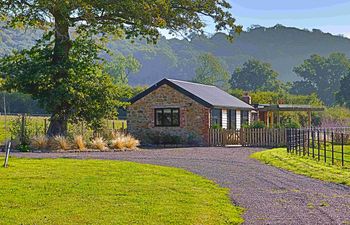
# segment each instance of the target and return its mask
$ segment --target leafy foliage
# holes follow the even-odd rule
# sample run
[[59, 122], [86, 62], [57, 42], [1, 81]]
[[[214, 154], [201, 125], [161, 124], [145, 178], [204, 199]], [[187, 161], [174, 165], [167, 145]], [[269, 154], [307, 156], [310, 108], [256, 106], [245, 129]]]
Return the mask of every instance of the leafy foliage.
[[307, 94], [315, 90], [316, 90], [317, 94], [324, 103], [328, 105], [331, 105], [335, 103], [335, 95], [337, 91], [340, 87], [340, 79], [344, 77], [349, 73], [350, 67], [350, 61], [345, 54], [341, 53], [331, 53], [328, 57], [324, 57], [317, 55], [313, 55], [302, 64], [294, 68], [294, 72], [303, 79], [302, 89], [299, 81], [294, 88], [294, 93], [303, 94]]
[[141, 65], [139, 61], [131, 55], [125, 56], [121, 54], [117, 54], [116, 56], [113, 56], [112, 60], [105, 65], [105, 71], [112, 76], [117, 84], [128, 84], [128, 80], [130, 73], [134, 74], [140, 71]]
[[350, 108], [350, 87], [349, 89], [350, 81], [350, 70], [349, 73], [341, 79], [340, 84], [340, 88], [339, 93], [338, 91], [336, 95], [337, 101], [337, 102], [349, 108]]
[[[48, 44], [44, 42], [40, 42], [31, 49], [17, 52], [14, 55], [3, 58], [0, 63], [1, 70], [6, 79], [5, 87], [9, 90], [17, 90], [21, 92], [28, 93], [32, 95], [46, 111], [51, 113], [58, 112], [58, 115], [64, 115], [67, 120], [74, 122], [83, 120], [96, 127], [101, 119], [106, 116], [115, 114], [115, 107], [124, 105], [118, 99], [121, 93], [118, 91], [118, 87], [114, 85], [110, 76], [103, 72], [101, 64], [95, 60], [100, 49], [100, 47], [91, 40], [83, 38], [77, 38], [73, 43], [69, 63], [58, 66], [52, 64], [50, 59], [54, 48], [52, 44]], [[68, 71], [67, 77], [58, 78], [54, 75], [63, 67]]]
[[233, 73], [230, 82], [232, 88], [242, 89], [245, 91], [254, 91], [258, 90], [263, 91], [269, 91], [276, 90], [280, 88], [280, 84], [278, 80], [277, 81], [278, 73], [273, 70], [271, 64], [261, 62], [255, 59], [251, 59], [244, 63], [242, 67], [237, 67]]
[[221, 63], [216, 57], [209, 53], [203, 53], [205, 54], [201, 54], [198, 58], [198, 66], [195, 71], [195, 76], [193, 80], [193, 81], [198, 83], [210, 85], [214, 85], [220, 87], [227, 90], [228, 86], [229, 75], [228, 73], [224, 68]]

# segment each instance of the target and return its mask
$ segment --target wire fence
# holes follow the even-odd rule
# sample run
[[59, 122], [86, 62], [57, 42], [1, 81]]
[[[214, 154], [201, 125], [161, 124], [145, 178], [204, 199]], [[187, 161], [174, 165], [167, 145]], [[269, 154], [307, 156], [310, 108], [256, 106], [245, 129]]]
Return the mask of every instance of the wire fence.
[[350, 165], [350, 128], [341, 127], [343, 128], [321, 128], [299, 129], [287, 129], [287, 152], [293, 154], [306, 157], [311, 157], [319, 161], [328, 162], [334, 165], [342, 165], [340, 166]]
[[[7, 140], [16, 140], [21, 143], [24, 142], [24, 139], [30, 137], [42, 135], [46, 135], [48, 129], [50, 124], [50, 115], [44, 114], [37, 114], [33, 115], [25, 114], [0, 115], [0, 145], [4, 145]], [[82, 122], [76, 123], [68, 123], [68, 135], [81, 135], [85, 137], [91, 137], [94, 135], [94, 131], [88, 127], [86, 123]], [[121, 120], [117, 119], [107, 119], [103, 120], [102, 128], [103, 126], [103, 132], [119, 131], [126, 132], [127, 124], [125, 120]]]

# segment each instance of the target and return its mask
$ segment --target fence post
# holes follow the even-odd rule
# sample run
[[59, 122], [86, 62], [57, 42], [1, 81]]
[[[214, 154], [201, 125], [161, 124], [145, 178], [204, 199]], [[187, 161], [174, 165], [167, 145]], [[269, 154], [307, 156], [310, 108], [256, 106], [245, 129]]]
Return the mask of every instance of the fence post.
[[305, 138], [305, 131], [303, 128], [302, 135], [303, 139], [302, 137], [303, 149], [303, 156], [307, 155], [306, 154], [305, 141], [306, 141]]
[[326, 163], [327, 153], [326, 147], [327, 137], [326, 130], [324, 130], [324, 160]]
[[8, 162], [11, 146], [11, 141], [8, 141], [5, 146], [6, 146], [5, 148], [6, 152], [4, 164], [3, 166], [6, 168], [8, 167]]
[[21, 119], [21, 132], [20, 141], [21, 145], [23, 145], [25, 141], [24, 139], [25, 133], [25, 114], [22, 114]]
[[47, 118], [45, 118], [44, 121], [44, 135], [46, 135], [47, 129]]
[[344, 166], [344, 133], [341, 133], [341, 141], [342, 147], [341, 151], [342, 155], [342, 166]]
[[315, 131], [313, 130], [311, 131], [312, 137], [312, 156], [314, 159], [315, 155]]
[[317, 139], [318, 145], [318, 162], [320, 159], [320, 134], [319, 136], [320, 132], [321, 131], [317, 130], [317, 137], [318, 141]]
[[307, 133], [307, 156], [310, 156], [310, 131], [308, 128]]
[[331, 136], [332, 150], [332, 165], [334, 165], [334, 133], [332, 130]]

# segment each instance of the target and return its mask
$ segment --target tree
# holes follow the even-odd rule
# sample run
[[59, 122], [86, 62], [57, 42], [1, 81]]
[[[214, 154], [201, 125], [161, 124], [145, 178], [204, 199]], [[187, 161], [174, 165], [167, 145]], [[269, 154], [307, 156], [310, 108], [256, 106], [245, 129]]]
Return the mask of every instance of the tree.
[[336, 95], [337, 102], [349, 108], [350, 108], [350, 90], [349, 86], [350, 82], [350, 71], [348, 74], [341, 79], [340, 84], [340, 89], [338, 93]]
[[[201, 32], [205, 26], [204, 17], [212, 18], [216, 26], [216, 30], [234, 30], [240, 33], [241, 27], [235, 25], [235, 20], [227, 10], [230, 6], [226, 0], [174, 0], [170, 1], [162, 0], [158, 1], [148, 0], [142, 1], [134, 0], [112, 1], [86, 1], [32, 0], [10, 1], [0, 0], [0, 12], [1, 18], [6, 20], [7, 25], [13, 27], [28, 26], [46, 28], [45, 36], [48, 41], [36, 46], [30, 50], [17, 53], [0, 71], [10, 68], [12, 63], [16, 69], [9, 72], [12, 80], [19, 81], [10, 87], [32, 95], [47, 108], [52, 115], [48, 135], [64, 134], [67, 129], [67, 120], [78, 112], [85, 111], [86, 115], [90, 113], [89, 117], [93, 115], [96, 107], [89, 112], [85, 109], [77, 109], [75, 102], [71, 102], [72, 98], [66, 96], [69, 94], [78, 92], [76, 88], [77, 83], [87, 79], [85, 88], [97, 88], [104, 92], [101, 82], [108, 86], [110, 81], [98, 68], [94, 61], [87, 61], [92, 64], [91, 68], [84, 63], [75, 65], [74, 61], [78, 59], [74, 55], [74, 45], [78, 43], [71, 40], [70, 28], [73, 28], [76, 37], [81, 39], [90, 40], [92, 36], [103, 38], [112, 35], [120, 36], [124, 34], [126, 38], [144, 37], [149, 41], [155, 42], [160, 34], [158, 28], [168, 29], [172, 32], [181, 32], [194, 31]], [[99, 105], [107, 103], [99, 102], [105, 98], [97, 98], [93, 101]], [[78, 67], [83, 65], [86, 75], [78, 71]], [[76, 101], [86, 101], [78, 95], [74, 95]], [[96, 87], [89, 85], [91, 81], [95, 81]], [[96, 58], [97, 54], [93, 51], [90, 56]], [[84, 44], [94, 45], [93, 40]], [[25, 60], [24, 64], [15, 59]], [[90, 45], [85, 47], [90, 50]], [[88, 54], [84, 49], [79, 49]], [[20, 76], [23, 80], [18, 79]]]
[[50, 40], [42, 41], [38, 42], [32, 49], [20, 51], [11, 56], [3, 58], [0, 62], [0, 66], [4, 75], [7, 75], [4, 86], [8, 90], [17, 90], [24, 93], [31, 93], [33, 98], [48, 112], [61, 112], [51, 117], [51, 123], [60, 123], [55, 126], [50, 126], [60, 130], [51, 130], [55, 134], [59, 133], [65, 135], [67, 130], [67, 122], [87, 121], [94, 129], [98, 129], [100, 120], [106, 116], [113, 116], [116, 111], [116, 107], [125, 105], [118, 100], [124, 95], [117, 86], [113, 84], [112, 78], [107, 74], [103, 70], [102, 64], [96, 60], [100, 49], [92, 39], [78, 38], [72, 42], [71, 52], [67, 63], [62, 65], [68, 72], [67, 76], [58, 78], [51, 76], [62, 69], [51, 63], [51, 55], [54, 47], [52, 43], [47, 45]]
[[112, 76], [117, 84], [128, 84], [128, 78], [131, 73], [136, 73], [140, 70], [141, 66], [140, 62], [135, 58], [131, 55], [125, 56], [122, 54], [118, 54], [112, 58], [112, 61], [108, 62], [105, 67], [105, 71]]
[[[305, 60], [304, 63], [294, 68], [293, 70], [298, 76], [302, 78], [302, 82], [304, 83], [304, 92], [298, 91], [297, 94], [308, 94], [309, 91], [316, 90], [317, 94], [322, 101], [327, 105], [333, 105], [335, 102], [335, 93], [339, 90], [340, 86], [340, 79], [348, 74], [350, 69], [350, 61], [345, 54], [341, 53], [331, 53], [328, 57], [324, 57], [317, 55], [313, 55], [308, 59]], [[294, 83], [294, 90], [301, 86], [299, 81], [298, 83]]]
[[242, 67], [237, 67], [233, 73], [230, 82], [232, 88], [235, 89], [235, 88], [242, 89], [245, 91], [254, 91], [258, 90], [261, 91], [275, 91], [281, 87], [281, 83], [277, 79], [279, 74], [273, 70], [271, 65], [267, 63], [264, 63], [260, 61], [255, 59], [251, 59], [244, 63]]
[[215, 56], [210, 53], [205, 53], [198, 56], [198, 66], [195, 71], [195, 76], [193, 79], [194, 82], [210, 85], [215, 85], [221, 88], [226, 89], [228, 84], [229, 76], [228, 72], [224, 69], [221, 63]]

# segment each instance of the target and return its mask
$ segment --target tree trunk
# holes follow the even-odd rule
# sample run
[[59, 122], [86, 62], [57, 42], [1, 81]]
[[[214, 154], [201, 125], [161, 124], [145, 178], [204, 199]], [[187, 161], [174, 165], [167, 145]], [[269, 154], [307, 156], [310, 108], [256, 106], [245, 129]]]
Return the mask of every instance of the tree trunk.
[[[61, 11], [55, 11], [55, 9], [52, 13], [55, 19], [55, 32], [54, 36], [55, 38], [54, 42], [55, 42], [53, 53], [52, 61], [53, 65], [60, 69], [54, 74], [53, 79], [56, 83], [58, 87], [60, 85], [59, 80], [63, 78], [67, 77], [68, 73], [67, 63], [69, 60], [69, 52], [72, 46], [69, 33], [69, 14]], [[70, 110], [68, 109], [69, 105], [66, 103], [61, 101], [61, 105], [54, 106], [57, 110], [53, 112], [50, 120], [50, 124], [47, 133], [48, 136], [63, 135], [67, 135], [67, 125], [68, 117], [65, 113]]]
[[58, 117], [54, 115], [50, 117], [50, 124], [47, 133], [47, 135], [51, 137], [54, 136], [60, 135], [65, 136], [67, 135], [67, 127], [68, 123], [66, 118], [62, 117]]

